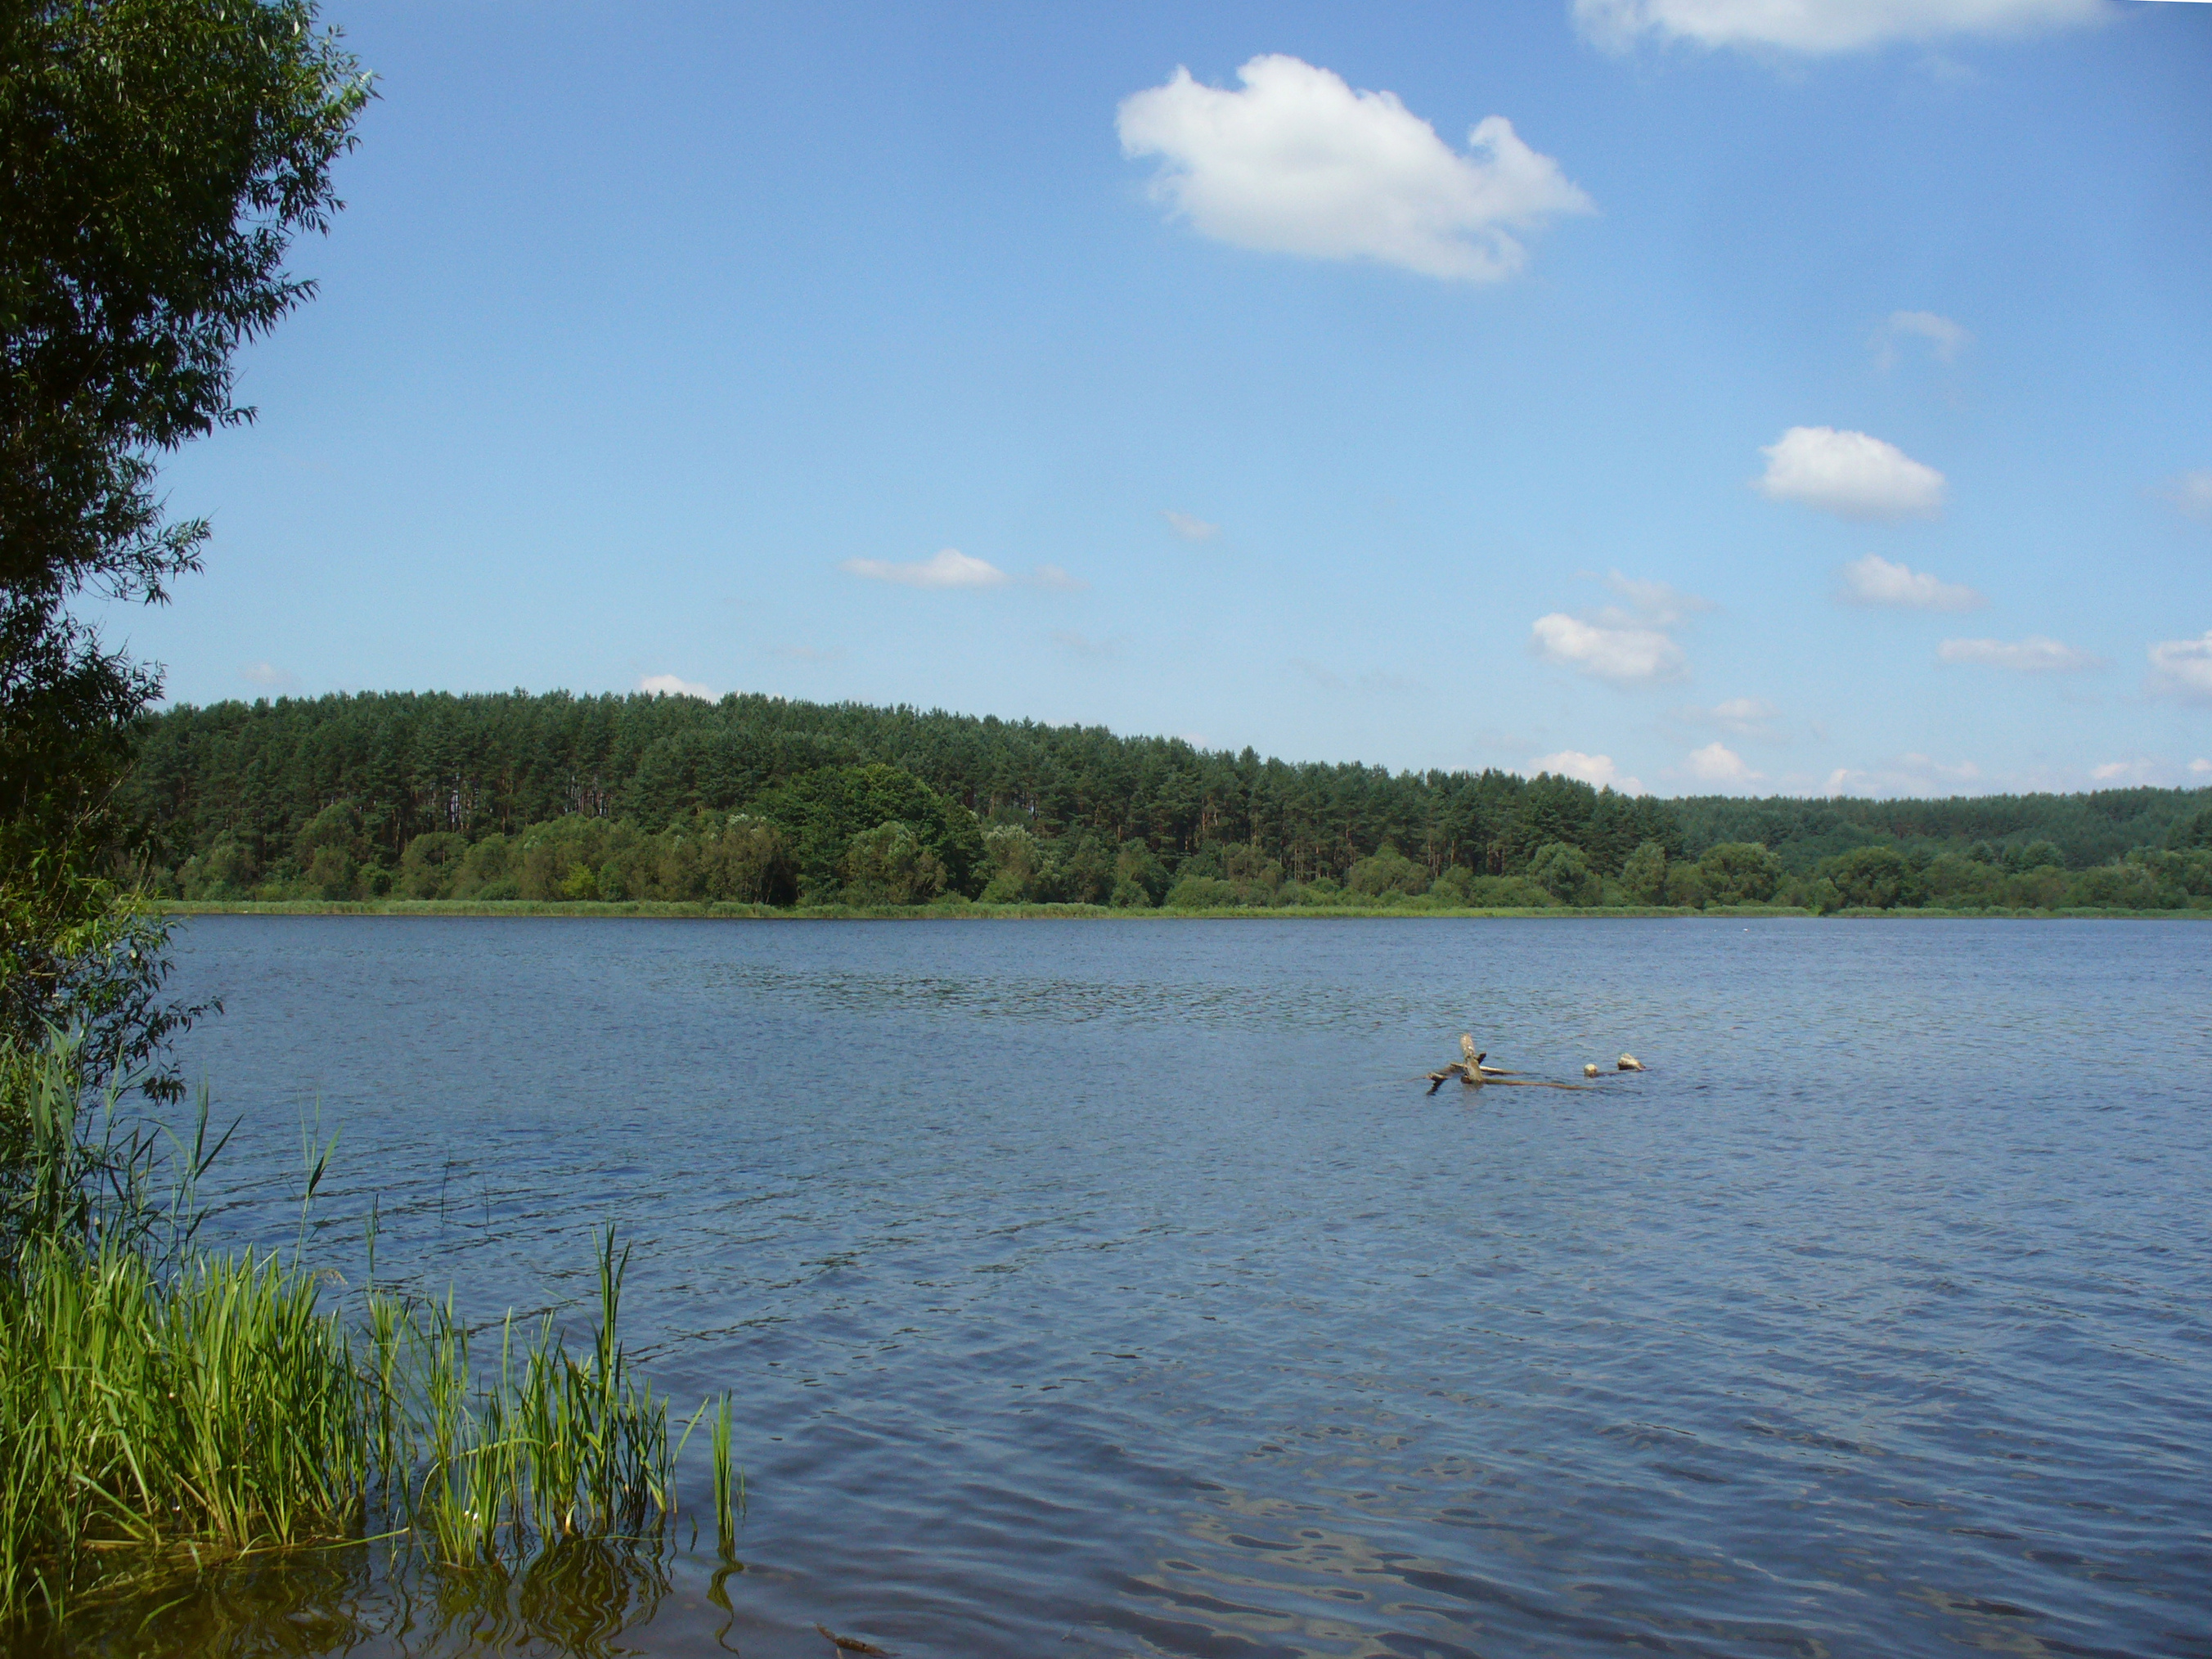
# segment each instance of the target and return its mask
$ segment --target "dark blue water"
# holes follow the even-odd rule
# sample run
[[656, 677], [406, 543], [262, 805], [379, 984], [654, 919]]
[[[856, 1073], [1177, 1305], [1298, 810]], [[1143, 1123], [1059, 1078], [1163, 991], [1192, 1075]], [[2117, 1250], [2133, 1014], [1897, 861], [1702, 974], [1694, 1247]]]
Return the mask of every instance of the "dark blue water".
[[[658, 1378], [683, 1399], [734, 1389], [751, 1503], [722, 1610], [702, 1548], [579, 1649], [827, 1656], [816, 1621], [903, 1656], [1599, 1655], [2212, 1654], [2212, 928], [2183, 923], [1480, 921], [725, 923], [541, 920], [209, 918], [182, 935], [181, 988], [228, 1005], [189, 1045], [189, 1066], [244, 1122], [230, 1159], [230, 1236], [291, 1237], [304, 1114], [341, 1135], [308, 1248], [358, 1278], [361, 1214], [381, 1205], [379, 1275], [457, 1290], [475, 1311], [574, 1305], [589, 1290], [592, 1227], [613, 1220], [636, 1247], [625, 1322]], [[1632, 1049], [1651, 1068], [1588, 1091], [1425, 1089], [1465, 1029], [1503, 1066], [1559, 1079]], [[423, 1622], [367, 1620], [345, 1638], [362, 1651], [441, 1651]]]

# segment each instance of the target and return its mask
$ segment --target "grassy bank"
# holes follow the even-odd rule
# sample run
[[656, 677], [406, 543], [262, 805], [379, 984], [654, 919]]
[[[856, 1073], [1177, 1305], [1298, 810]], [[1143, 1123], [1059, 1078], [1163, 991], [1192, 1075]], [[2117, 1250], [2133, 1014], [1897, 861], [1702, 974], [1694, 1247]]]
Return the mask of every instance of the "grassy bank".
[[191, 1184], [206, 1167], [205, 1139], [183, 1152], [166, 1203], [149, 1200], [159, 1163], [150, 1135], [114, 1135], [114, 1099], [87, 1115], [65, 1048], [9, 1063], [9, 1156], [0, 1164], [0, 1628], [54, 1623], [78, 1604], [243, 1558], [379, 1540], [451, 1565], [522, 1559], [562, 1540], [649, 1536], [677, 1508], [676, 1459], [690, 1431], [705, 1422], [713, 1455], [709, 1504], [726, 1541], [736, 1503], [728, 1398], [702, 1406], [672, 1438], [669, 1401], [635, 1373], [617, 1334], [625, 1252], [603, 1239], [598, 1322], [574, 1352], [551, 1322], [499, 1325], [489, 1364], [448, 1301], [426, 1304], [374, 1288], [334, 1305], [326, 1277], [293, 1255], [197, 1250]]
[[[1076, 904], [999, 904], [963, 902], [906, 907], [816, 906], [784, 908], [730, 902], [434, 900], [386, 899], [334, 902], [304, 900], [200, 902], [165, 900], [158, 906], [164, 914], [183, 916], [210, 915], [629, 917], [778, 921], [868, 920], [1009, 921], [1085, 919], [1127, 921], [1394, 918], [1401, 919], [1614, 918], [1735, 920], [1814, 917], [1822, 914], [1804, 908], [1778, 905], [1451, 908], [1423, 905], [1117, 908]], [[2161, 909], [2075, 907], [2051, 909], [1900, 908], [1847, 908], [1826, 913], [1826, 919], [2212, 920], [2212, 908]]]

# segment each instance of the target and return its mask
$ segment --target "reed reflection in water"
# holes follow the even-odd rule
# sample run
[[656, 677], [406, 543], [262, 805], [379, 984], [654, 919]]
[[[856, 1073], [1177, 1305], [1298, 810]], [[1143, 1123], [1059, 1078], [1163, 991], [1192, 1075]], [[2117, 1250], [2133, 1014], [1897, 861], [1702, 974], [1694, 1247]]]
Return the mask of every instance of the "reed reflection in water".
[[[185, 1578], [139, 1599], [88, 1606], [56, 1647], [86, 1659], [183, 1659], [183, 1656], [254, 1656], [258, 1659], [310, 1659], [335, 1654], [435, 1659], [465, 1654], [556, 1654], [583, 1659], [612, 1659], [657, 1650], [642, 1639], [672, 1590], [673, 1540], [655, 1538], [557, 1540], [522, 1562], [453, 1567], [418, 1549], [398, 1553], [375, 1543], [262, 1557]], [[708, 1595], [724, 1613], [723, 1632], [733, 1616], [726, 1581], [743, 1566], [730, 1558], [708, 1582]]]

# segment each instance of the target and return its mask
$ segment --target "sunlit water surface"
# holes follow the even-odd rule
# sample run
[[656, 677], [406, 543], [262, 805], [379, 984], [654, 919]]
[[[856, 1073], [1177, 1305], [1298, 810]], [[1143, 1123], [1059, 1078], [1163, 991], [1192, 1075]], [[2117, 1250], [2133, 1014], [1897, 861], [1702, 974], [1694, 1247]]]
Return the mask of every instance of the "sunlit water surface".
[[[682, 1400], [733, 1389], [750, 1499], [732, 1572], [705, 1539], [643, 1561], [583, 1551], [511, 1586], [465, 1576], [395, 1582], [357, 1553], [261, 1570], [96, 1644], [112, 1651], [832, 1653], [817, 1623], [909, 1658], [1151, 1654], [1207, 1656], [2212, 1654], [2212, 927], [2157, 923], [1474, 921], [726, 923], [532, 920], [204, 918], [182, 933], [179, 988], [226, 1002], [186, 1049], [224, 1116], [238, 1115], [221, 1237], [291, 1240], [304, 1116], [341, 1137], [307, 1249], [359, 1281], [363, 1214], [380, 1205], [378, 1277], [457, 1291], [468, 1310], [587, 1309], [593, 1227], [611, 1220], [636, 1247], [624, 1322], [655, 1378]], [[1500, 1065], [1559, 1079], [1632, 1048], [1650, 1068], [1587, 1091], [1424, 1089], [1468, 1029]]]

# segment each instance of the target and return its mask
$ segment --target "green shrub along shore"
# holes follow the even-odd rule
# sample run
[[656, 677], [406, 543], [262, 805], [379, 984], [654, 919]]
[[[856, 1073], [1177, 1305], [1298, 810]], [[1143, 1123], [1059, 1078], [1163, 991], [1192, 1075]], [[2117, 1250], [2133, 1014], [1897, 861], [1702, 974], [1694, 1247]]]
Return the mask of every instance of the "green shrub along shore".
[[149, 896], [193, 905], [282, 902], [591, 902], [866, 911], [945, 904], [1174, 911], [1685, 909], [1767, 905], [1825, 914], [1864, 910], [2176, 913], [2212, 908], [2212, 788], [1909, 800], [1629, 797], [1563, 777], [1294, 763], [1080, 727], [769, 698], [516, 694], [378, 694], [177, 708], [142, 719], [118, 805], [154, 834], [140, 873]]
[[[732, 1412], [727, 1397], [704, 1404], [672, 1438], [669, 1402], [635, 1374], [617, 1334], [626, 1255], [607, 1233], [599, 1252], [598, 1322], [573, 1353], [550, 1320], [496, 1327], [489, 1362], [447, 1301], [419, 1301], [369, 1285], [333, 1306], [324, 1273], [291, 1255], [199, 1249], [193, 1188], [211, 1161], [204, 1100], [198, 1135], [186, 1145], [148, 1125], [121, 1131], [117, 1094], [89, 1099], [70, 1042], [32, 1053], [5, 1052], [0, 1116], [0, 1634], [52, 1628], [85, 1602], [143, 1592], [249, 1558], [380, 1540], [404, 1558], [464, 1567], [520, 1563], [579, 1538], [649, 1542], [675, 1509], [677, 1459], [691, 1429], [704, 1427], [712, 1461], [708, 1501], [727, 1554], [741, 1490], [732, 1464]], [[319, 1182], [327, 1151], [307, 1175], [302, 1217]]]

